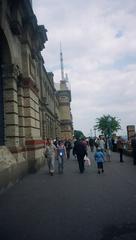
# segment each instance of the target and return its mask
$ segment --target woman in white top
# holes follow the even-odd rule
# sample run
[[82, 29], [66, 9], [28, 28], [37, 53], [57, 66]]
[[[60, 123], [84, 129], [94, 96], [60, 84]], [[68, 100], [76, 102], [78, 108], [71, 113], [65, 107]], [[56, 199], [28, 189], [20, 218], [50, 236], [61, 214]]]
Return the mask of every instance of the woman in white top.
[[47, 162], [49, 169], [49, 173], [52, 177], [53, 176], [55, 169], [55, 162], [56, 150], [57, 150], [55, 145], [54, 145], [52, 140], [51, 139], [47, 139], [45, 153], [46, 158], [47, 156]]

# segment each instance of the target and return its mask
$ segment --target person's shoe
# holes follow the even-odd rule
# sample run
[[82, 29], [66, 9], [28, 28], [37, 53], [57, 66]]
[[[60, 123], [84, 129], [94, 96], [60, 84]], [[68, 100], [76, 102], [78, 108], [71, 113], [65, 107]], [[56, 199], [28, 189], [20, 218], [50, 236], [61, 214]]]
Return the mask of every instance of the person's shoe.
[[104, 169], [102, 169], [102, 174], [104, 171]]
[[98, 174], [100, 174], [100, 171], [98, 171]]
[[50, 175], [53, 176], [53, 172], [51, 172]]

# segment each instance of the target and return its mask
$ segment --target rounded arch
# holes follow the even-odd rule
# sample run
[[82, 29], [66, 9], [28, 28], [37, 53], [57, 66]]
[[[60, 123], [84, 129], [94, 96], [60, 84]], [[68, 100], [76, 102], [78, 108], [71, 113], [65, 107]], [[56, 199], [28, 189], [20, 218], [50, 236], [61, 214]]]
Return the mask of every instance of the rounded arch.
[[11, 56], [10, 49], [8, 43], [8, 42], [4, 33], [2, 29], [0, 27], [0, 37], [1, 35], [0, 42], [0, 64], [11, 64]]
[[4, 120], [4, 103], [3, 90], [3, 86], [2, 69], [2, 65], [10, 65], [11, 63], [11, 56], [9, 47], [8, 42], [6, 38], [4, 33], [0, 27], [0, 37], [1, 35], [0, 40], [0, 131], [1, 135], [0, 140], [0, 145], [4, 145], [5, 143], [5, 136], [4, 125], [5, 127]]

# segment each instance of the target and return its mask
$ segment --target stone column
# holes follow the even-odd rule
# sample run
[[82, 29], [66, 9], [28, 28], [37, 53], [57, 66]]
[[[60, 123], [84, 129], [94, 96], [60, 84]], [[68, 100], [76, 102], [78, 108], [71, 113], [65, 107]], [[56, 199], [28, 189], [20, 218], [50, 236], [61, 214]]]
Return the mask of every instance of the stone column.
[[4, 110], [5, 130], [5, 145], [10, 147], [15, 146], [17, 147], [19, 144], [19, 125], [18, 110], [18, 106], [17, 87], [17, 79], [19, 75], [19, 67], [12, 64], [10, 65], [2, 65], [2, 74], [4, 86]]
[[20, 145], [25, 145], [25, 127], [24, 112], [24, 93], [23, 89], [20, 85], [19, 83], [18, 90], [18, 111], [19, 117], [18, 115], [19, 119], [19, 141]]
[[42, 119], [43, 127], [42, 125], [43, 137], [44, 141], [46, 138], [46, 134], [47, 136], [46, 131], [46, 118], [45, 111], [43, 109], [42, 115]]
[[39, 106], [38, 89], [35, 83], [29, 78], [25, 78], [24, 80], [23, 78], [23, 82], [24, 100], [24, 110], [25, 128], [25, 135], [26, 139], [41, 139], [40, 132], [40, 119]]

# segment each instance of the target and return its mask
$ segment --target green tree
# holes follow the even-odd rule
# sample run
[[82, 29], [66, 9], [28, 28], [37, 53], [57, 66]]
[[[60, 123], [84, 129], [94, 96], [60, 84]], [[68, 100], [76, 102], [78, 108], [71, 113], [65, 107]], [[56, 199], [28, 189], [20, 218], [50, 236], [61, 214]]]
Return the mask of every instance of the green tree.
[[95, 128], [101, 132], [101, 134], [104, 134], [106, 138], [108, 135], [109, 137], [114, 133], [118, 131], [120, 128], [121, 130], [120, 121], [119, 119], [116, 119], [116, 117], [113, 117], [109, 115], [104, 115], [101, 117], [96, 119], [97, 122], [96, 123]]
[[77, 139], [85, 137], [83, 136], [85, 135], [81, 132], [83, 131], [78, 130], [74, 130], [74, 137]]

